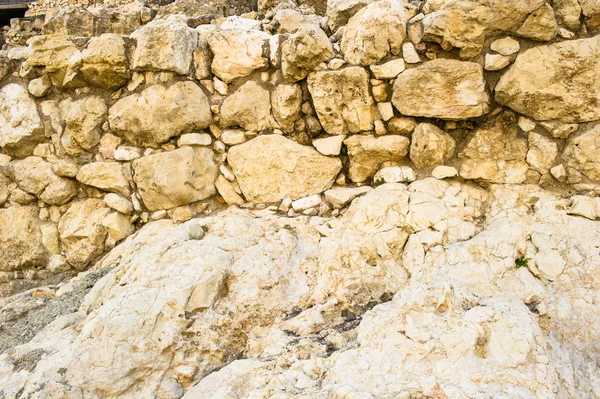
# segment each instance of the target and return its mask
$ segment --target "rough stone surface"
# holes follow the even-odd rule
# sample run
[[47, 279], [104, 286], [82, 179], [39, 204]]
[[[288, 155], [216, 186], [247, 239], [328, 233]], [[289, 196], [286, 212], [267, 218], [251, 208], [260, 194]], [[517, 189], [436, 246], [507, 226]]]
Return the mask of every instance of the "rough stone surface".
[[281, 129], [288, 132], [292, 132], [294, 129], [294, 124], [300, 117], [302, 101], [302, 91], [299, 85], [295, 84], [281, 84], [276, 86], [271, 95], [271, 101], [275, 120]]
[[341, 27], [346, 25], [349, 19], [357, 13], [361, 9], [372, 2], [374, 0], [327, 0], [327, 23], [332, 32], [336, 32]]
[[311, 70], [321, 63], [329, 61], [334, 55], [332, 45], [327, 36], [319, 27], [311, 24], [307, 24], [300, 27], [300, 29], [284, 42], [281, 51], [281, 66], [284, 77], [289, 81], [295, 82], [305, 78]]
[[406, 36], [406, 14], [403, 6], [399, 0], [378, 0], [359, 10], [348, 22], [344, 30], [341, 47], [347, 61], [356, 65], [370, 65], [378, 62], [389, 55], [399, 55], [401, 51], [403, 42]]
[[600, 72], [600, 35], [592, 38], [561, 42], [545, 46], [538, 46], [521, 53], [511, 67], [501, 78], [495, 88], [495, 99], [501, 104], [506, 105], [518, 112], [538, 120], [549, 120], [558, 119], [564, 122], [586, 122], [600, 119], [600, 108], [598, 101], [600, 90], [593, 82], [597, 80]]
[[145, 206], [151, 211], [162, 209], [169, 209], [204, 199], [216, 193], [215, 185], [218, 169], [214, 162], [212, 150], [200, 147], [184, 147], [176, 150], [143, 157], [133, 162], [134, 179]]
[[98, 188], [102, 190], [119, 194], [126, 196], [130, 195], [131, 191], [128, 180], [125, 175], [123, 165], [117, 162], [93, 162], [82, 166], [79, 170], [76, 177], [79, 182], [83, 184]]
[[114, 90], [126, 84], [130, 77], [129, 63], [126, 55], [125, 42], [121, 36], [114, 34], [105, 34], [91, 39], [87, 46], [82, 52], [82, 63], [81, 72], [87, 81], [96, 86], [109, 90]]
[[376, 137], [368, 135], [354, 135], [344, 141], [348, 149], [348, 154], [350, 159], [349, 174], [349, 178], [354, 182], [362, 182], [372, 177], [384, 162], [393, 161], [399, 162], [408, 153], [409, 141], [406, 137], [395, 135]]
[[[65, 123], [65, 129], [61, 138], [63, 142], [72, 140], [76, 141], [70, 145], [74, 144], [84, 150], [89, 150], [96, 146], [100, 140], [100, 130], [101, 126], [106, 120], [108, 109], [103, 99], [98, 96], [92, 96], [77, 100], [69, 98], [62, 101], [59, 105], [62, 117]], [[71, 146], [65, 145], [66, 150]]]
[[42, 141], [44, 132], [42, 128], [41, 120], [37, 110], [35, 102], [30, 97], [26, 89], [18, 84], [12, 83], [5, 86], [0, 89], [0, 146], [7, 154], [21, 157], [30, 155], [37, 144]]
[[50, 255], [48, 251], [44, 246], [42, 242], [41, 224], [38, 215], [38, 207], [30, 206], [12, 207], [5, 209], [0, 209], [0, 223], [2, 234], [0, 234], [0, 271], [5, 272], [27, 268], [39, 267], [41, 268], [45, 267]]
[[483, 78], [483, 71], [479, 64], [446, 59], [440, 59], [425, 63], [415, 68], [406, 71], [399, 75], [394, 84], [392, 103], [404, 115], [428, 117], [447, 119], [466, 119], [480, 116], [486, 113], [489, 107], [489, 97], [486, 91], [486, 84]]
[[452, 157], [456, 145], [454, 139], [447, 133], [438, 128], [434, 125], [429, 123], [422, 123], [417, 126], [412, 134], [410, 150], [410, 158], [414, 165], [419, 169], [431, 168], [442, 164], [447, 160]]
[[[241, 127], [245, 129], [258, 132], [273, 126], [274, 122], [271, 116], [271, 108], [270, 95], [269, 91], [256, 82], [251, 80], [246, 82], [224, 100], [221, 109], [221, 117], [220, 122], [223, 127]], [[252, 102], [247, 100], [252, 98]]]
[[154, 147], [181, 133], [196, 129], [206, 128], [211, 122], [212, 118], [208, 100], [201, 88], [191, 81], [176, 83], [167, 88], [160, 85], [153, 85], [138, 94], [133, 94], [120, 100], [109, 109], [109, 122], [112, 129], [123, 134], [129, 141], [137, 145]]
[[279, 135], [263, 135], [237, 146], [232, 147], [229, 152], [228, 161], [247, 201], [266, 202], [278, 202], [285, 198], [291, 198], [295, 199], [321, 192], [331, 186], [342, 166], [339, 159], [329, 158], [320, 154], [310, 147], [303, 146]]
[[368, 73], [361, 67], [350, 67], [336, 71], [323, 71], [311, 73], [308, 77], [308, 87], [313, 100], [313, 104], [321, 124], [328, 134], [344, 134], [372, 130], [374, 120], [374, 105], [369, 90]]
[[237, 30], [229, 30], [217, 31], [209, 36], [208, 41], [211, 50], [214, 56], [211, 66], [212, 72], [227, 84], [238, 78], [246, 76], [253, 72], [254, 70], [269, 66], [269, 60], [267, 51], [270, 37], [267, 33], [255, 30]]
[[193, 29], [188, 27], [184, 20], [180, 20], [176, 17], [163, 20], [159, 20], [153, 21], [137, 30], [132, 36], [137, 42], [132, 64], [134, 70], [145, 71], [145, 70], [156, 71], [169, 71], [183, 75], [188, 74], [191, 66], [193, 52], [196, 47], [198, 38], [198, 33]]
[[596, 126], [586, 132], [572, 139], [565, 149], [563, 154], [563, 158], [568, 166], [574, 168], [582, 173], [592, 180], [596, 182], [600, 181], [600, 155], [599, 151], [600, 145], [600, 127]]

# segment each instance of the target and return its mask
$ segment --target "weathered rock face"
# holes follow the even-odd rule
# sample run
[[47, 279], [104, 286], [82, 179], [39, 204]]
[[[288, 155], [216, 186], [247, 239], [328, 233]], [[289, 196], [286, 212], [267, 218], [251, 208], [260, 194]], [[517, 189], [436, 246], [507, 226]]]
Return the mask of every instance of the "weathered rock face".
[[427, 123], [422, 123], [416, 127], [412, 135], [412, 139], [410, 149], [410, 158], [414, 165], [420, 169], [429, 168], [441, 165], [453, 155], [455, 147], [455, 140], [447, 133], [436, 127], [435, 125]]
[[134, 180], [144, 203], [149, 210], [169, 209], [207, 198], [216, 193], [214, 182], [217, 176], [217, 167], [213, 160], [213, 152], [208, 148], [184, 147], [177, 150], [143, 157], [133, 162]]
[[0, 225], [2, 234], [0, 234], [0, 272], [7, 272], [27, 268], [40, 267], [44, 267], [49, 258], [49, 253], [42, 243], [41, 223], [38, 216], [38, 208], [34, 206], [24, 206], [22, 207], [12, 207], [5, 209], [0, 209]]
[[5, 171], [8, 177], [17, 182], [19, 188], [28, 193], [35, 195], [41, 200], [51, 205], [61, 205], [72, 199], [76, 194], [78, 190], [78, 186], [76, 182], [70, 179], [57, 176], [54, 172], [50, 163], [37, 156], [31, 156], [21, 160], [13, 161], [5, 167]]
[[374, 0], [327, 0], [327, 19], [329, 28], [335, 33], [339, 28], [346, 25], [349, 19], [357, 13], [361, 9], [372, 2]]
[[286, 80], [294, 82], [303, 79], [318, 65], [322, 62], [329, 61], [334, 55], [332, 45], [327, 36], [320, 27], [310, 24], [302, 26], [289, 38], [284, 42], [281, 51], [281, 66], [283, 74]]
[[336, 71], [321, 71], [311, 73], [308, 78], [308, 86], [319, 121], [328, 134], [344, 134], [372, 130], [374, 117], [374, 107], [373, 100], [369, 92], [368, 75], [364, 69], [359, 67], [351, 67]]
[[[537, 40], [549, 40], [556, 35], [556, 25], [552, 10], [547, 9], [544, 0], [525, 1], [521, 0], [511, 0], [498, 3], [494, 2], [482, 2], [475, 0], [465, 0], [443, 1], [428, 0], [425, 5], [427, 13], [422, 21], [424, 38], [426, 40], [436, 41], [446, 48], [458, 47], [462, 57], [468, 58], [478, 54], [481, 50], [486, 38], [498, 31], [507, 32], [518, 32], [522, 36]], [[555, 23], [548, 22], [543, 23], [545, 19], [549, 19]]]
[[518, 137], [518, 131], [514, 123], [514, 116], [510, 112], [505, 112], [475, 131], [464, 149], [460, 152], [459, 157], [463, 159], [460, 169], [460, 176], [465, 179], [478, 179], [495, 183], [524, 183], [528, 167], [525, 161], [527, 154], [527, 140]]
[[146, 89], [139, 94], [133, 94], [120, 100], [109, 109], [109, 122], [112, 129], [123, 134], [131, 142], [138, 145], [156, 146], [183, 132], [205, 128], [211, 123], [212, 117], [207, 97], [198, 85], [190, 81], [178, 82], [167, 88], [160, 85], [155, 85]]
[[483, 78], [483, 69], [479, 64], [446, 59], [430, 61], [418, 67], [404, 71], [397, 78], [394, 85], [392, 100], [393, 105], [404, 115], [429, 117], [456, 120], [477, 117], [487, 113], [489, 106], [489, 97], [486, 90], [486, 84]]
[[565, 149], [563, 154], [563, 158], [568, 166], [576, 169], [595, 182], [600, 181], [600, 126], [595, 126], [588, 131], [572, 139]]
[[381, 137], [377, 137], [364, 135], [356, 135], [349, 138], [344, 141], [348, 149], [348, 154], [350, 158], [349, 177], [353, 182], [363, 182], [372, 177], [384, 162], [398, 162], [408, 153], [409, 141], [406, 137], [395, 135]]
[[228, 161], [231, 166], [246, 200], [261, 202], [276, 202], [288, 197], [294, 199], [321, 192], [330, 187], [341, 169], [341, 163], [339, 159], [329, 158], [320, 154], [312, 148], [303, 146], [281, 136], [275, 135], [263, 135], [237, 146], [232, 147], [229, 152]]
[[14, 83], [5, 86], [0, 89], [0, 147], [8, 154], [23, 157], [31, 154], [35, 146], [42, 141], [44, 132], [41, 123], [35, 102], [30, 98], [26, 88]]
[[192, 56], [197, 44], [198, 34], [194, 29], [188, 27], [185, 21], [175, 17], [164, 20], [156, 20], [137, 30], [132, 36], [137, 42], [136, 48], [133, 57], [133, 69], [141, 71], [149, 70], [152, 71], [169, 71], [183, 75], [188, 74], [191, 66]]
[[295, 84], [281, 84], [276, 86], [271, 95], [271, 99], [273, 110], [273, 115], [275, 120], [282, 130], [290, 132], [294, 130], [294, 124], [300, 117], [302, 101], [302, 91], [299, 85]]
[[68, 37], [57, 35], [46, 35], [42, 36], [36, 36], [31, 39], [30, 44], [32, 51], [24, 64], [29, 67], [36, 67], [40, 68], [49, 75], [54, 86], [61, 88], [75, 88], [85, 85], [83, 78], [79, 72], [79, 66], [81, 59], [81, 53], [79, 49]]
[[87, 47], [82, 52], [82, 63], [81, 72], [87, 81], [96, 86], [109, 90], [114, 90], [122, 86], [127, 83], [130, 77], [129, 65], [125, 51], [125, 42], [121, 36], [113, 34], [103, 34], [102, 36], [91, 39]]
[[[269, 91], [256, 82], [251, 80], [246, 82], [224, 100], [221, 109], [221, 116], [220, 123], [225, 127], [239, 126], [249, 130], [258, 132], [273, 126], [273, 121], [271, 115], [271, 108], [270, 95]], [[252, 102], [247, 100], [252, 98]]]
[[211, 67], [213, 73], [226, 83], [229, 83], [238, 78], [250, 75], [254, 70], [268, 66], [269, 62], [268, 55], [268, 48], [270, 35], [264, 32], [256, 30], [241, 30], [235, 29], [231, 30], [216, 31], [208, 37], [208, 41], [211, 50], [214, 56]]
[[406, 36], [406, 17], [404, 8], [399, 0], [378, 0], [359, 10], [349, 21], [345, 28], [341, 45], [347, 61], [353, 64], [370, 65], [378, 62], [389, 55], [398, 55], [402, 48], [402, 44]]
[[104, 218], [110, 211], [100, 199], [90, 199], [73, 203], [65, 214], [61, 218], [58, 226], [62, 248], [65, 254], [67, 261], [78, 270], [82, 270], [95, 258], [103, 253], [104, 249], [104, 244], [107, 234], [106, 230], [101, 223]]
[[121, 164], [116, 162], [93, 162], [82, 166], [79, 170], [76, 177], [79, 182], [103, 190], [127, 196], [131, 193], [130, 187]]
[[589, 39], [567, 41], [546, 46], [539, 46], [528, 50], [519, 55], [511, 68], [502, 76], [495, 89], [495, 99], [501, 104], [506, 105], [518, 112], [540, 120], [552, 120], [556, 119], [566, 122], [586, 122], [600, 119], [600, 106], [597, 101], [600, 96], [600, 89], [594, 85], [600, 71], [600, 35]]
[[[91, 96], [86, 98], [75, 100], [69, 98], [62, 101], [59, 106], [62, 118], [65, 123], [65, 129], [61, 141], [74, 140], [76, 145], [84, 150], [90, 150], [100, 142], [100, 130], [101, 126], [106, 120], [108, 109], [104, 101], [101, 97]], [[64, 146], [67, 149], [71, 146]]]

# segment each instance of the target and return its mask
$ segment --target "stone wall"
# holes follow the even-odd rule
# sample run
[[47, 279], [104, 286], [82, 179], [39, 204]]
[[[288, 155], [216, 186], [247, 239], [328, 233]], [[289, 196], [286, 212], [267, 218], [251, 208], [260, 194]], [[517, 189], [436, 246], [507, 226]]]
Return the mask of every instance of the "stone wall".
[[[93, 11], [77, 8], [66, 8], [46, 17], [41, 34], [27, 39], [27, 46], [12, 46], [0, 54], [0, 295], [6, 295], [86, 269], [106, 252], [148, 222], [168, 218], [179, 223], [232, 205], [285, 215], [336, 216], [344, 213], [351, 200], [384, 183], [407, 183], [430, 176], [486, 186], [490, 184], [534, 184], [557, 191], [592, 195], [600, 190], [600, 86], [600, 36], [592, 35], [600, 11], [588, 2], [568, 8], [537, 1], [515, 1], [491, 8], [472, 0], [412, 2], [330, 1], [326, 18], [289, 4], [278, 4], [261, 20], [238, 17], [216, 18], [197, 15], [155, 16], [153, 9], [139, 5]], [[591, 199], [576, 211], [592, 219], [600, 217], [600, 207]]]

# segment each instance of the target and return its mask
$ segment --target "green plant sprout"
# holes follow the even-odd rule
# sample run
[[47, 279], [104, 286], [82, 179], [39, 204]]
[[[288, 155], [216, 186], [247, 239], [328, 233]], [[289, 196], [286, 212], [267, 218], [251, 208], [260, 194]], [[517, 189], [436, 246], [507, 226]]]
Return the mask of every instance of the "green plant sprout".
[[517, 269], [523, 267], [528, 267], [528, 263], [531, 259], [524, 256], [521, 256], [515, 260], [516, 267]]

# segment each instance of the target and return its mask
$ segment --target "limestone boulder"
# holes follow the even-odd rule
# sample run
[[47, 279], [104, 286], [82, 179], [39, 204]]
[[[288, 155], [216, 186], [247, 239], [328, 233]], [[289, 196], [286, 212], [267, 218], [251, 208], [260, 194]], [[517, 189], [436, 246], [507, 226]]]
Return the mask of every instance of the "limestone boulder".
[[579, 171], [593, 181], [600, 182], [600, 126], [595, 126], [587, 131], [578, 136], [572, 138], [564, 151], [562, 156], [567, 165]]
[[68, 98], [60, 102], [59, 107], [65, 126], [62, 139], [74, 140], [76, 144], [84, 150], [90, 150], [100, 142], [101, 126], [106, 120], [108, 108], [104, 100], [98, 96], [91, 96], [86, 98], [78, 99]]
[[331, 187], [342, 167], [340, 159], [323, 156], [311, 147], [301, 145], [280, 135], [262, 135], [243, 144], [231, 147], [228, 154], [228, 161], [246, 200], [253, 202], [278, 202], [286, 198], [298, 199], [310, 195], [320, 193]]
[[406, 14], [402, 3], [398, 0], [378, 0], [359, 10], [348, 22], [344, 30], [341, 46], [345, 59], [352, 64], [366, 66], [377, 63], [387, 56], [401, 54], [402, 45], [406, 36]]
[[52, 164], [37, 156], [31, 156], [21, 160], [16, 160], [8, 164], [4, 169], [7, 176], [17, 183], [20, 189], [36, 196], [41, 200], [51, 205], [61, 205], [67, 202], [77, 194], [78, 190], [78, 186], [76, 182], [70, 179], [57, 176], [52, 168]]
[[312, 97], [314, 107], [321, 124], [328, 134], [346, 134], [372, 130], [374, 121], [374, 103], [369, 90], [369, 76], [365, 69], [358, 67], [350, 67], [339, 70], [331, 71], [320, 71], [311, 73], [308, 77], [308, 88]]
[[197, 45], [198, 33], [193, 29], [187, 26], [185, 19], [175, 16], [164, 20], [155, 20], [140, 28], [130, 36], [137, 41], [132, 61], [132, 68], [137, 71], [168, 71], [183, 75], [189, 74], [193, 53]]
[[246, 82], [224, 100], [221, 107], [220, 122], [223, 127], [233, 127], [238, 126], [245, 129], [258, 132], [273, 126], [274, 122], [271, 116], [271, 97], [269, 91], [255, 81], [250, 80]]
[[117, 162], [94, 162], [83, 165], [78, 172], [76, 178], [80, 183], [94, 187], [102, 190], [127, 196], [131, 194], [131, 191], [128, 179], [126, 178], [123, 165]]
[[129, 63], [126, 55], [125, 42], [122, 36], [114, 34], [104, 34], [100, 36], [92, 38], [81, 54], [83, 64], [81, 67], [81, 72], [86, 80], [95, 86], [109, 90], [115, 90], [127, 83], [130, 77]]
[[415, 129], [412, 134], [410, 150], [410, 158], [414, 165], [419, 169], [431, 168], [440, 165], [453, 156], [456, 145], [453, 137], [436, 126], [429, 123], [420, 123]]
[[565, 41], [545, 46], [539, 46], [526, 50], [518, 56], [515, 62], [501, 78], [495, 88], [495, 100], [501, 104], [505, 105], [520, 113], [538, 120], [560, 120], [564, 122], [586, 122], [600, 119], [600, 107], [597, 100], [600, 96], [600, 90], [594, 82], [600, 77], [600, 35], [587, 39]]
[[271, 93], [271, 100], [273, 111], [273, 115], [276, 122], [283, 131], [290, 132], [294, 132], [294, 124], [300, 117], [302, 101], [302, 90], [298, 84], [278, 84]]
[[207, 40], [216, 28], [214, 25], [201, 25], [196, 28], [198, 36], [197, 46], [193, 54], [194, 77], [199, 80], [208, 78], [211, 74], [212, 53]]
[[215, 182], [219, 170], [213, 160], [213, 151], [207, 148], [197, 147], [183, 147], [179, 149], [140, 158], [133, 162], [134, 180], [145, 206], [151, 211], [173, 208], [208, 198], [216, 193]]
[[477, 63], [446, 59], [437, 59], [405, 71], [398, 76], [393, 87], [392, 104], [404, 115], [428, 117], [455, 120], [466, 119], [480, 116], [488, 112], [489, 106], [489, 96], [486, 90], [486, 83], [483, 77], [483, 68]]
[[208, 43], [213, 54], [211, 69], [214, 74], [226, 83], [230, 83], [235, 79], [250, 75], [254, 71], [261, 68], [267, 67], [269, 64], [268, 52], [270, 35], [268, 33], [256, 30], [244, 30], [234, 29], [232, 30], [218, 30], [212, 33], [208, 38]]
[[346, 25], [351, 17], [355, 15], [358, 11], [374, 1], [375, 0], [327, 0], [327, 10], [326, 15], [329, 28], [334, 33], [341, 27]]
[[293, 82], [303, 79], [320, 63], [329, 61], [334, 56], [333, 47], [326, 34], [317, 26], [313, 24], [307, 24], [301, 26], [295, 33], [284, 42], [281, 51], [281, 66], [283, 74], [286, 80]]
[[529, 148], [526, 159], [527, 163], [535, 170], [542, 174], [548, 173], [553, 165], [558, 153], [558, 146], [556, 142], [536, 132], [529, 132], [528, 137], [528, 142]]
[[581, 10], [582, 13], [585, 18], [586, 26], [593, 31], [597, 31], [600, 26], [600, 4], [593, 0], [580, 0]]
[[78, 270], [82, 270], [95, 258], [103, 253], [105, 240], [107, 235], [106, 229], [102, 224], [104, 217], [111, 211], [105, 205], [103, 200], [90, 198], [83, 201], [74, 202], [60, 220], [58, 226], [62, 251], [68, 262]]
[[39, 212], [38, 208], [34, 206], [15, 206], [4, 209], [0, 209], [0, 246], [0, 271], [6, 272], [35, 267], [44, 268], [50, 256], [42, 241], [41, 222], [38, 216]]
[[81, 62], [81, 52], [75, 43], [64, 36], [58, 35], [43, 35], [41, 36], [35, 36], [29, 41], [29, 45], [32, 51], [24, 64], [29, 67], [35, 67], [41, 69], [49, 75], [54, 85], [60, 88], [75, 88], [87, 85], [80, 72]]
[[498, 183], [523, 183], [526, 179], [528, 165], [525, 161], [527, 154], [527, 141], [519, 137], [515, 116], [509, 112], [504, 112], [475, 131], [459, 154], [462, 161], [459, 172], [460, 176], [465, 179], [479, 179], [487, 182]]
[[549, 24], [546, 19], [554, 20], [553, 12], [550, 16], [544, 0], [533, 0], [529, 1], [517, 0], [504, 1], [500, 3], [490, 2], [483, 2], [476, 0], [463, 0], [445, 1], [429, 0], [424, 4], [425, 16], [421, 21], [423, 28], [423, 40], [438, 42], [446, 49], [459, 48], [461, 57], [470, 58], [480, 53], [484, 43], [485, 39], [499, 32], [516, 32], [522, 28], [521, 36], [533, 39], [544, 39], [549, 36], [556, 34], [556, 22]]
[[397, 135], [392, 135], [377, 137], [370, 135], [355, 135], [344, 140], [344, 144], [346, 144], [350, 161], [349, 170], [349, 178], [354, 182], [363, 182], [371, 178], [384, 163], [389, 162], [398, 162], [407, 155], [409, 146], [409, 139], [405, 137]]
[[182, 81], [167, 87], [156, 85], [150, 86], [139, 94], [133, 94], [117, 101], [109, 110], [109, 122], [111, 129], [122, 134], [135, 145], [156, 147], [173, 137], [185, 132], [208, 127], [212, 120], [212, 115], [207, 96], [198, 85], [190, 81]]
[[41, 120], [35, 102], [29, 95], [26, 88], [16, 83], [10, 83], [0, 89], [0, 146], [5, 153], [13, 156], [24, 157], [31, 154], [36, 145], [44, 140], [44, 131]]

